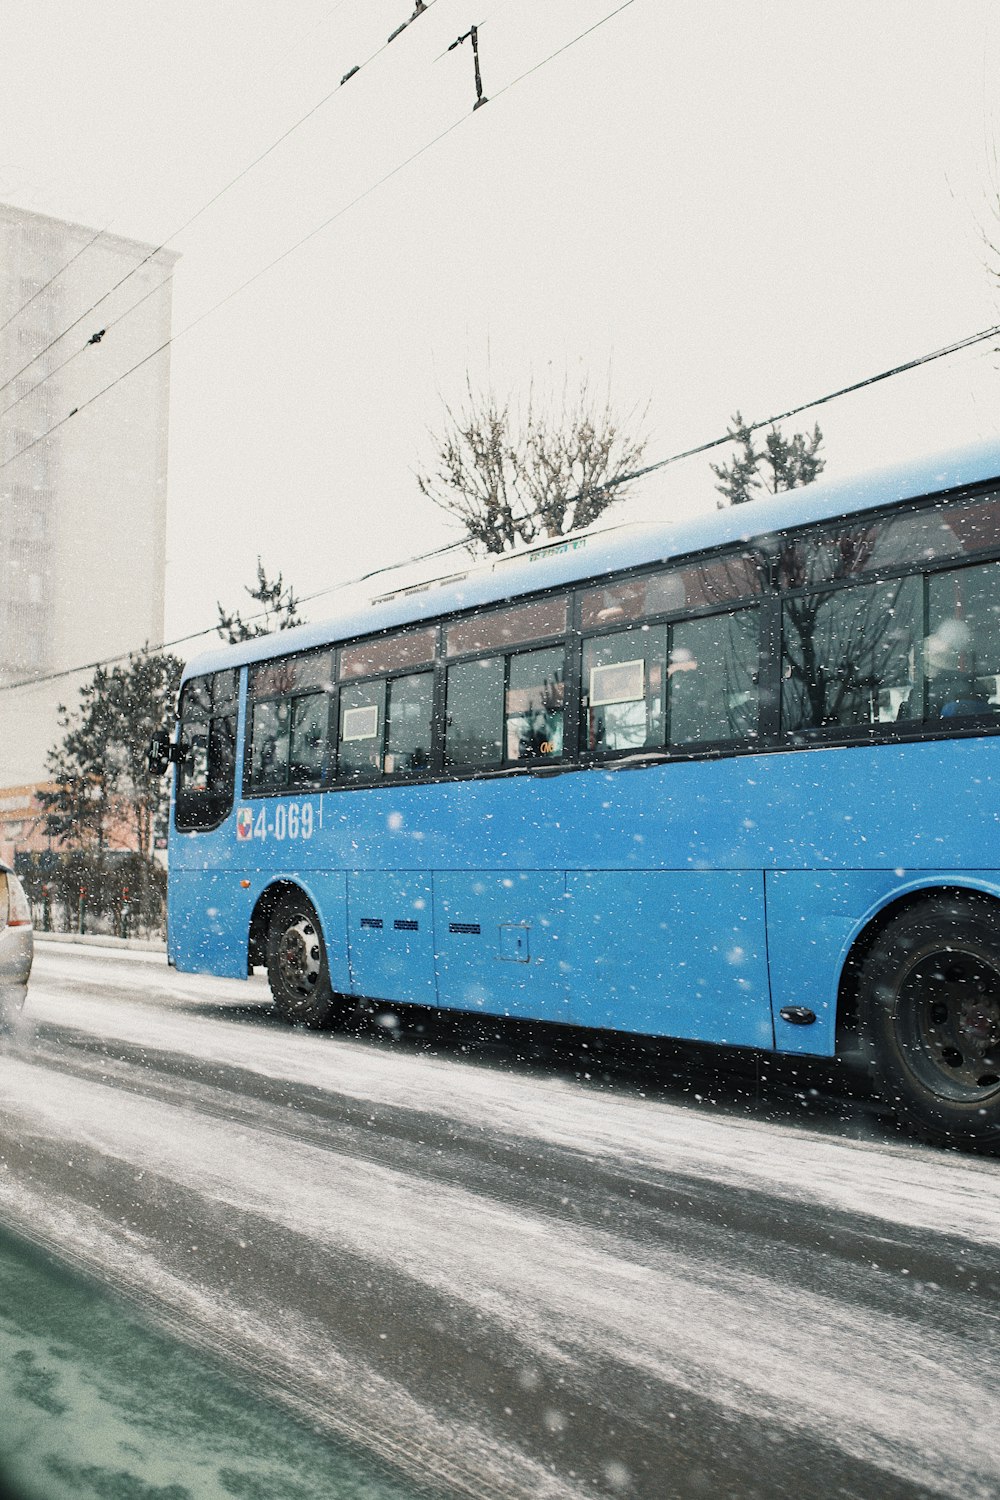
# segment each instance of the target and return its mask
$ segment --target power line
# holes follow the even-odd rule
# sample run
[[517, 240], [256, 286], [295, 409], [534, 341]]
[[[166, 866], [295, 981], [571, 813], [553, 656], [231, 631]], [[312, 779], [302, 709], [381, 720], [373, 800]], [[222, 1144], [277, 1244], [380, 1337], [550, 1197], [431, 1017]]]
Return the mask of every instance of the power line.
[[[37, 438], [2, 463], [0, 469], [15, 461], [57, 431], [65, 422], [96, 401], [219, 309], [369, 196], [388, 181], [451, 134], [469, 116], [463, 115], [364, 190], [353, 199], [232, 290], [177, 333], [169, 338]], [[1000, 324], [994, 326], [912, 359], [747, 426], [747, 431], [754, 432], [837, 399], [1000, 335]], [[725, 434], [616, 477], [589, 493], [606, 492], [683, 460], [712, 450], [733, 441], [732, 433]], [[356, 578], [315, 592], [302, 598], [299, 603], [307, 603], [329, 594], [355, 587], [385, 573], [416, 563], [433, 559], [468, 545], [468, 539], [462, 539], [399, 563], [374, 569]], [[496, 99], [513, 88], [631, 6], [635, 0], [623, 0], [623, 3], [497, 90], [492, 97]], [[56, 672], [1, 685], [4, 691], [39, 685], [71, 676], [125, 659], [136, 652], [125, 652]], [[214, 633], [218, 626], [211, 626], [157, 646], [154, 650], [165, 650]], [[190, 220], [188, 225], [254, 166], [253, 162]], [[422, 6], [419, 1], [411, 21], [437, 1], [429, 0]], [[368, 61], [379, 55], [404, 28], [399, 28]], [[263, 618], [263, 614], [248, 617], [248, 623]], [[275, 146], [298, 125], [289, 128]], [[312, 109], [309, 115], [322, 106], [323, 100]], [[272, 145], [257, 161], [274, 149]], [[570, 503], [583, 496], [570, 497]], [[355, 75], [351, 72], [341, 82]]]
[[[19, 369], [0, 385], [0, 393], [11, 386], [58, 343], [83, 322], [141, 269], [145, 265], [163, 250], [170, 241], [166, 240], [150, 251], [71, 323], [54, 337]], [[193, 217], [188, 223], [194, 222]]]
[[587, 37], [635, 3], [635, 0], [624, 0], [621, 4], [594, 23], [586, 28], [554, 51], [493, 93], [490, 97], [495, 100]]
[[[747, 432], [754, 432], [884, 381], [1000, 335], [1000, 323], [931, 352], [902, 363], [760, 421], [746, 425]], [[716, 438], [653, 463], [610, 481], [598, 489], [607, 491], [631, 480], [642, 477], [682, 460], [711, 450], [735, 439], [730, 432], [723, 437]]]
[[[42, 285], [2, 323], [0, 323], [0, 333], [7, 329], [40, 296], [46, 291], [92, 246], [107, 235], [112, 224], [118, 216], [116, 212], [116, 215], [91, 235], [57, 271]], [[271, 71], [281, 66], [298, 48], [305, 40], [321, 27], [338, 11], [343, 8], [347, 0], [338, 0], [324, 16], [307, 32], [302, 34], [287, 52], [280, 57], [277, 61], [270, 64]], [[71, 324], [57, 337], [62, 338], [73, 329]], [[42, 350], [32, 361], [39, 359], [48, 350]], [[164, 248], [171, 240], [165, 240], [159, 248]], [[175, 237], [181, 231], [175, 231], [171, 239]], [[435, 4], [435, 0], [430, 1]]]
[[466, 120], [464, 115], [455, 120], [435, 137], [397, 164], [348, 203], [306, 234], [200, 314], [176, 333], [170, 336], [122, 373], [57, 421], [52, 426], [0, 463], [0, 471], [24, 456], [40, 443], [45, 441], [70, 420], [96, 402], [150, 361], [162, 353], [287, 258], [350, 211], [388, 181], [438, 144]]
[[[283, 132], [211, 197], [166, 238], [153, 248], [70, 324], [52, 339], [12, 376], [0, 385], [0, 393], [18, 379], [62, 339], [100, 307], [111, 296], [190, 227], [334, 97], [348, 80], [352, 79], [383, 53], [412, 22], [432, 8], [438, 0], [416, 0], [416, 7], [412, 15], [379, 47], [368, 57], [345, 73], [337, 85]], [[104, 231], [98, 232], [88, 244], [92, 244]], [[46, 285], [50, 285], [63, 271], [59, 271]], [[17, 317], [23, 308], [18, 310], [8, 322]], [[81, 254], [85, 246], [76, 254]]]
[[[438, 0], [416, 0], [414, 12], [405, 22], [392, 33], [385, 43], [368, 57], [364, 62], [345, 73], [336, 89], [331, 91], [279, 137], [262, 153], [250, 163], [182, 225], [150, 252], [94, 303], [91, 307], [53, 339], [18, 371], [0, 386], [0, 393], [15, 381], [76, 327], [134, 275], [151, 259], [166, 247], [235, 185], [326, 103], [347, 81], [355, 76], [385, 51], [407, 26], [432, 7]], [[399, 170], [435, 145], [462, 122], [459, 120], [381, 179], [336, 214], [330, 217], [210, 308], [197, 319], [156, 349], [91, 399], [84, 403], [84, 407], [90, 404], [167, 347], [177, 338], [189, 331], [199, 322], [251, 285], [259, 278], [304, 244], [316, 234], [320, 233], [345, 212], [352, 208], [372, 191], [378, 188]], [[581, 32], [547, 56], [499, 89], [494, 97], [498, 97], [514, 87], [573, 46], [632, 4], [635, 0], [625, 0], [622, 4], [595, 23]], [[36, 391], [50, 378], [68, 365], [95, 340], [91, 339], [28, 390], [0, 412], [0, 416], [4, 415], [22, 400]], [[54, 433], [69, 417], [63, 419], [0, 465], [1, 469], [18, 457], [27, 452], [39, 442]], [[114, 327], [158, 289], [154, 288], [107, 326]], [[84, 250], [106, 231], [99, 231], [83, 248]], [[76, 407], [68, 416], [76, 415], [83, 407]], [[474, 109], [487, 101], [479, 97]]]
[[[782, 421], [974, 345], [1000, 335], [1000, 324], [929, 353], [915, 358], [746, 426], [750, 432], [773, 426]], [[376, 577], [468, 547], [470, 540], [466, 537], [397, 563], [380, 566], [352, 579], [328, 586], [300, 598], [297, 603], [306, 604], [325, 596], [358, 587]], [[735, 441], [733, 434], [728, 431], [723, 435], [631, 471], [589, 491], [590, 495], [610, 490], [676, 463]], [[34, 686], [76, 675], [121, 661], [140, 652], [132, 650], [48, 674], [0, 685], [0, 692]], [[156, 646], [153, 651], [164, 651], [216, 632], [219, 626], [213, 625]], [[247, 624], [266, 618], [266, 611], [248, 617]], [[619, 529], [628, 522], [602, 529], [602, 533]], [[584, 497], [579, 494], [569, 498], [567, 505]]]
[[40, 296], [52, 286], [77, 259], [99, 239], [107, 233], [111, 221], [102, 228], [96, 231], [74, 253], [61, 267], [0, 325], [1, 333], [12, 323]]
[[[333, 215], [297, 241], [274, 259], [200, 315], [177, 334], [173, 335], [101, 390], [38, 437], [0, 464], [0, 470], [20, 458], [39, 443], [45, 440], [80, 411], [91, 405], [158, 354], [165, 351], [175, 340], [191, 330], [211, 314], [248, 287], [274, 267], [366, 198], [373, 192], [452, 133], [467, 116], [463, 115], [447, 127], [435, 137], [385, 174]], [[332, 586], [303, 597], [299, 602], [306, 603], [333, 592], [338, 592], [357, 586], [385, 573], [397, 570], [401, 567], [433, 559], [468, 545], [468, 538], [437, 548], [401, 563], [378, 568], [347, 582]], [[586, 28], [547, 56], [499, 89], [494, 97], [498, 97], [511, 89], [569, 49], [616, 15], [628, 8], [635, 0], [625, 0], [622, 4], [592, 25]], [[125, 651], [116, 655], [56, 672], [1, 685], [0, 690], [4, 691], [39, 685], [71, 676], [125, 659], [134, 652]], [[330, 98], [335, 89], [316, 105], [281, 137], [264, 153], [246, 168], [178, 230], [174, 232], [173, 238], [191, 223], [237, 181], [249, 171], [284, 139]], [[368, 58], [361, 66], [365, 66], [382, 52], [394, 41], [405, 27], [436, 3], [436, 0], [416, 0], [415, 10], [407, 22], [391, 34], [386, 43]], [[212, 626], [162, 644], [154, 649], [159, 650], [166, 650], [213, 633], [218, 627]], [[96, 309], [102, 301], [129, 278], [125, 277], [102, 298], [90, 308], [85, 316]], [[361, 68], [354, 68], [342, 78], [339, 87], [355, 75]], [[58, 337], [63, 337], [75, 327], [77, 323], [73, 323]], [[48, 350], [43, 350], [24, 368], [26, 369]], [[265, 616], [258, 615], [249, 617], [247, 622], [252, 622]], [[157, 249], [163, 249], [170, 241], [165, 239]], [[108, 326], [113, 326], [127, 314], [123, 314]], [[144, 262], [140, 262], [129, 275], [134, 274]], [[153, 250], [147, 260], [158, 251]], [[38, 388], [36, 384], [32, 391]], [[1, 391], [6, 386], [0, 386]], [[75, 354], [69, 358], [76, 358]], [[63, 364], [56, 368], [61, 369]]]
[[[347, 204], [309, 231], [290, 246], [244, 281], [237, 286], [176, 333], [172, 335], [108, 384], [79, 405], [41, 434], [0, 464], [0, 471], [22, 457], [61, 428], [65, 423], [108, 393], [124, 380], [192, 330], [202, 322], [248, 288], [283, 261], [325, 230], [399, 173], [436, 146], [460, 126], [469, 117], [465, 113], [455, 120], [437, 135], [391, 169], [361, 192]], [[629, 7], [636, 0], [623, 0], [625, 1], [594, 24], [586, 28], [547, 56], [501, 87], [493, 97], [496, 98], [512, 89], [550, 62], [562, 55], [577, 43], [594, 32], [601, 26]], [[383, 46], [367, 60], [363, 67], [384, 51], [402, 30], [421, 14], [425, 13], [437, 0], [426, 0], [425, 4], [421, 1], [408, 22], [394, 32]], [[190, 224], [229, 188], [223, 189], [187, 223]], [[251, 169], [255, 161], [232, 181], [237, 181]], [[102, 298], [91, 307], [90, 311], [94, 311], [106, 298]], [[313, 113], [327, 101], [323, 100], [312, 109], [309, 114]], [[77, 323], [73, 323], [60, 337], [64, 337]], [[290, 128], [281, 139], [286, 138], [297, 125]], [[111, 291], [115, 290], [128, 278], [124, 277]], [[353, 76], [353, 72], [341, 79], [341, 87], [348, 77]], [[34, 359], [40, 358], [47, 350], [43, 350]], [[71, 358], [75, 358], [83, 350], [78, 350]], [[163, 248], [170, 241], [164, 241], [159, 249]], [[146, 260], [158, 251], [152, 251]], [[255, 160], [260, 161], [267, 152]], [[29, 368], [33, 360], [23, 368]], [[0, 384], [0, 392], [6, 387]], [[59, 340], [55, 339], [47, 348]], [[308, 114], [303, 119], [309, 118]], [[105, 296], [111, 295], [110, 291]], [[182, 231], [178, 230], [175, 235]]]
[[[74, 676], [122, 661], [137, 655], [170, 651], [175, 647], [218, 632], [219, 627], [217, 623], [152, 647], [135, 648], [73, 667], [0, 685], [0, 691], [11, 691], [22, 688], [37, 686]], [[467, 537], [400, 562], [381, 566], [351, 579], [324, 588], [298, 598], [295, 605], [308, 604], [321, 597], [359, 587], [373, 578], [442, 556], [469, 545]], [[250, 624], [267, 618], [267, 610], [248, 616], [245, 623]]]
[[[97, 331], [80, 347], [76, 349], [61, 362], [48, 371], [45, 376], [0, 410], [0, 418], [4, 417], [18, 405], [39, 390], [51, 379], [72, 362], [90, 346], [100, 343], [107, 334], [140, 306], [160, 291], [173, 279], [173, 272], [171, 271], [114, 319], [110, 320], [105, 327]], [[46, 438], [54, 428], [49, 430], [41, 437]], [[18, 456], [28, 448], [20, 450]]]

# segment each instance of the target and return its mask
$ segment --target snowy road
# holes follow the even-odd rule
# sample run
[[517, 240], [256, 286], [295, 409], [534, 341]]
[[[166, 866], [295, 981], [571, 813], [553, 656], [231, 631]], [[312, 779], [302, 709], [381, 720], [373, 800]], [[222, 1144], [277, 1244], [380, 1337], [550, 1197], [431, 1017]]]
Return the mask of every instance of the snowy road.
[[764, 1109], [690, 1102], [678, 1092], [506, 1065], [502, 1054], [470, 1060], [458, 1047], [393, 1044], [377, 1030], [353, 1036], [294, 1033], [273, 1020], [265, 987], [175, 975], [154, 957], [40, 944], [23, 1028], [0, 1047], [0, 1218], [126, 1291], [154, 1317], [247, 1370], [264, 1388], [444, 1495], [503, 1500], [601, 1495], [643, 1497], [995, 1496], [999, 1491], [1000, 1161], [949, 1154], [830, 1120], [772, 1120]]

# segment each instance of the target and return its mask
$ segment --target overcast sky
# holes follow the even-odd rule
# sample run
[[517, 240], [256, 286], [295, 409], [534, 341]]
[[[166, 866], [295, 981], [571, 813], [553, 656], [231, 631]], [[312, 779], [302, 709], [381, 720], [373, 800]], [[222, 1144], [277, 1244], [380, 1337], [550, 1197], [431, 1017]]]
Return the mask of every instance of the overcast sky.
[[[511, 397], [589, 378], [623, 413], [648, 406], [649, 461], [719, 435], [736, 407], [756, 420], [1000, 322], [1000, 299], [982, 234], [996, 235], [1000, 16], [991, 0], [706, 0], [696, 5], [620, 0], [440, 0], [340, 90], [341, 75], [376, 51], [412, 10], [414, 0], [182, 0], [6, 0], [0, 97], [0, 199], [181, 251], [174, 282], [167, 600], [168, 636], [212, 623], [216, 598], [236, 604], [259, 554], [305, 594], [452, 539], [456, 529], [418, 493], [413, 471], [430, 460], [444, 401], [460, 401], [466, 376]], [[822, 409], [831, 475], [995, 434], [1000, 420], [1000, 357], [988, 343]], [[715, 505], [707, 458], [652, 476], [613, 517], [675, 516]], [[173, 232], [333, 89], [334, 95], [176, 239]], [[444, 49], [476, 20], [487, 106], [475, 113], [471, 49]], [[185, 334], [186, 327], [300, 239], [334, 220]], [[600, 27], [533, 72], [527, 71], [607, 15]], [[454, 127], [380, 187], [378, 179]]]

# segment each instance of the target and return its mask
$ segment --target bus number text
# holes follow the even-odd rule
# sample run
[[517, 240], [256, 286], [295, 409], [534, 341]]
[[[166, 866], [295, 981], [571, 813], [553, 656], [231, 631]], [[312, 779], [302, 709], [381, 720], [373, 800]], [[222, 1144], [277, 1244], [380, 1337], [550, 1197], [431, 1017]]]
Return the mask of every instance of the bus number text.
[[254, 816], [251, 809], [240, 809], [237, 824], [237, 837], [242, 841], [250, 839], [265, 841], [271, 838], [279, 842], [287, 840], [308, 840], [312, 838], [315, 828], [322, 825], [322, 808], [321, 803], [316, 810], [311, 802], [293, 802], [284, 803], [280, 802], [264, 805]]

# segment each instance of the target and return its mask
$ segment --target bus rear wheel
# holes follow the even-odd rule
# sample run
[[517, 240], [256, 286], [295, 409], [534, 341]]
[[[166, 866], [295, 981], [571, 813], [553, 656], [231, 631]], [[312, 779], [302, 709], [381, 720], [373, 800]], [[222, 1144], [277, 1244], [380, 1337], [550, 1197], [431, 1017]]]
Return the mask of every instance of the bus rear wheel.
[[318, 1029], [331, 1024], [336, 1010], [336, 998], [331, 989], [324, 941], [318, 917], [312, 905], [304, 895], [291, 893], [281, 897], [271, 917], [267, 933], [266, 960], [269, 983], [276, 1008], [287, 1021]]
[[970, 897], [937, 896], [905, 910], [882, 930], [863, 965], [861, 977], [861, 1018], [872, 1052], [873, 1067], [881, 1096], [894, 1107], [902, 1122], [930, 1140], [953, 1145], [1000, 1143], [1000, 910], [991, 902]]

